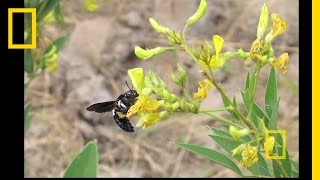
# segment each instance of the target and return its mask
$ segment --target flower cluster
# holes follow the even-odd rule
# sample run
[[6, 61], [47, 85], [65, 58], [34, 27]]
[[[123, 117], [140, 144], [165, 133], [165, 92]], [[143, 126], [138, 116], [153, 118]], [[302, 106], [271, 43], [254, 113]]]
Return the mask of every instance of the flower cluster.
[[[142, 68], [128, 69], [128, 74], [136, 91], [139, 94], [138, 99], [133, 106], [131, 106], [127, 114], [127, 117], [131, 117], [136, 115], [139, 116], [139, 121], [136, 126], [142, 126], [145, 128], [155, 124], [160, 120], [166, 118], [170, 113], [177, 112], [185, 112], [198, 113], [200, 104], [207, 95], [213, 84], [208, 80], [202, 80], [199, 84], [198, 92], [194, 93], [194, 99], [191, 99], [184, 96], [181, 97], [170, 92], [167, 87], [165, 83], [151, 71], [150, 71], [145, 75]], [[182, 87], [184, 87], [186, 76], [184, 69], [179, 65], [177, 73], [172, 75], [174, 82]]]
[[281, 35], [285, 32], [287, 28], [286, 21], [277, 14], [272, 12], [271, 17], [273, 22], [273, 26], [267, 35], [265, 35], [268, 28], [269, 11], [265, 3], [262, 8], [258, 25], [257, 30], [257, 38], [252, 44], [249, 55], [246, 59], [245, 64], [249, 66], [251, 59], [256, 63], [265, 64], [269, 64], [275, 68], [280, 70], [283, 74], [287, 73], [287, 69], [289, 58], [288, 53], [282, 53], [279, 57], [275, 57], [272, 46], [272, 42], [277, 36]]

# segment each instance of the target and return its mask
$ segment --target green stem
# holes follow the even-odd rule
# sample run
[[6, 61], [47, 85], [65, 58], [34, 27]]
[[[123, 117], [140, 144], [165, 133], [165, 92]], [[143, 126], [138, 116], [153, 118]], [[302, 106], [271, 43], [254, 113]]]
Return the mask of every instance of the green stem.
[[255, 67], [254, 73], [253, 76], [254, 76], [253, 81], [252, 90], [252, 94], [250, 98], [250, 105], [249, 112], [247, 116], [248, 121], [249, 121], [253, 120], [251, 119], [252, 117], [253, 105], [255, 101], [256, 92], [257, 86], [257, 82], [259, 77], [261, 66], [260, 62], [259, 64], [258, 62]]
[[229, 105], [230, 104], [234, 109], [233, 110], [243, 121], [249, 128], [253, 130], [257, 130], [255, 126], [252, 124], [251, 123], [251, 122], [247, 120], [237, 108], [228, 97], [223, 89], [220, 84], [218, 84], [215, 80], [213, 76], [212, 75], [212, 80], [211, 81], [220, 93], [227, 101]]
[[232, 110], [234, 108], [231, 106], [227, 106], [229, 107], [218, 108], [214, 109], [200, 110], [198, 111], [201, 112], [216, 112], [228, 110]]
[[234, 123], [230, 120], [217, 115], [206, 112], [201, 112], [203, 113], [215, 118], [217, 118], [215, 119], [222, 123], [235, 126], [242, 129], [243, 127], [242, 125]]
[[283, 177], [288, 178], [289, 177], [282, 165], [278, 159], [274, 159], [273, 161], [274, 161], [276, 165], [280, 170], [283, 176]]

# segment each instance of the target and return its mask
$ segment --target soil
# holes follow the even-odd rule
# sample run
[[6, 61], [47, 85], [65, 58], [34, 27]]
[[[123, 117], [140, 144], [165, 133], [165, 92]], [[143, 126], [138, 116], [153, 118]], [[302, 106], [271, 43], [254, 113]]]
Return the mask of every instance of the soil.
[[[187, 69], [189, 82], [198, 82], [201, 78], [199, 71], [190, 58], [181, 53], [166, 53], [147, 61], [141, 61], [135, 55], [133, 50], [135, 45], [151, 48], [168, 45], [165, 37], [153, 31], [148, 22], [148, 17], [153, 17], [160, 24], [176, 30], [182, 30], [186, 21], [195, 11], [199, 1], [182, 0], [97, 0], [99, 7], [98, 11], [90, 13], [84, 11], [83, 1], [74, 1], [62, 0], [62, 10], [66, 20], [63, 29], [55, 23], [48, 24], [41, 30], [44, 36], [52, 40], [71, 31], [70, 40], [59, 54], [58, 69], [55, 73], [46, 73], [32, 82], [26, 96], [26, 101], [31, 101], [33, 105], [33, 113], [32, 123], [25, 137], [25, 177], [61, 177], [65, 169], [80, 149], [90, 140], [97, 139], [99, 150], [99, 177], [238, 177], [238, 175], [222, 166], [179, 148], [170, 142], [186, 140], [190, 143], [200, 145], [219, 150], [218, 146], [208, 136], [211, 132], [206, 126], [216, 126], [220, 124], [208, 116], [196, 115], [174, 115], [147, 129], [137, 128], [134, 134], [125, 133], [114, 122], [111, 113], [98, 114], [86, 111], [86, 107], [93, 103], [114, 100], [122, 93], [128, 90], [125, 81], [130, 82], [126, 70], [136, 67], [142, 67], [147, 71], [151, 69], [164, 80], [172, 91], [178, 93], [180, 89], [170, 81], [170, 73], [175, 71], [179, 62]], [[299, 160], [298, 144], [299, 114], [298, 88], [299, 68], [298, 14], [299, 2], [292, 0], [271, 0], [267, 2], [270, 12], [276, 12], [287, 21], [288, 31], [275, 41], [274, 49], [277, 56], [284, 52], [289, 52], [290, 60], [287, 74], [278, 73], [279, 93], [281, 97], [279, 113], [279, 129], [287, 129], [287, 145], [292, 159]], [[250, 1], [224, 0], [214, 1], [208, 0], [208, 11], [204, 18], [187, 31], [188, 42], [196, 44], [203, 40], [212, 41], [212, 35], [217, 34], [225, 39], [224, 50], [235, 50], [241, 48], [248, 50], [255, 39], [256, 28], [260, 10], [264, 0]], [[248, 69], [238, 60], [233, 60], [222, 69], [215, 72], [216, 78], [223, 86], [229, 96], [235, 94], [239, 103], [242, 98], [239, 89], [243, 89]], [[200, 107], [204, 108], [223, 107], [219, 93], [214, 88]], [[257, 93], [257, 103], [263, 107], [264, 90], [270, 68], [264, 68], [261, 73]], [[190, 84], [190, 91], [197, 91], [197, 83]], [[132, 124], [136, 123], [138, 119], [132, 119]]]

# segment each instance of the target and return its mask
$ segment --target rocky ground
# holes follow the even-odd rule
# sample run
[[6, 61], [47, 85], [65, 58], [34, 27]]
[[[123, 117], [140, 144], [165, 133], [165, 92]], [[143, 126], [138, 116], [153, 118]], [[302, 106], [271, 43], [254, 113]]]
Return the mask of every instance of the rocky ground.
[[[200, 80], [198, 69], [184, 54], [176, 53], [168, 53], [159, 56], [150, 61], [141, 61], [136, 58], [132, 49], [136, 45], [150, 48], [166, 44], [166, 39], [151, 29], [148, 21], [148, 17], [153, 17], [161, 24], [176, 30], [181, 30], [189, 16], [193, 14], [198, 5], [198, 1], [184, 0], [98, 0], [99, 10], [92, 13], [84, 12], [82, 1], [73, 1], [63, 0], [62, 8], [66, 23], [64, 28], [59, 28], [55, 23], [46, 25], [42, 31], [45, 36], [53, 39], [67, 32], [71, 32], [70, 40], [59, 55], [58, 71], [53, 74], [46, 73], [41, 77], [33, 81], [26, 97], [26, 101], [32, 100], [33, 106], [33, 120], [30, 128], [25, 138], [26, 177], [61, 177], [64, 170], [74, 155], [89, 141], [96, 138], [99, 146], [99, 177], [238, 177], [235, 173], [207, 160], [179, 148], [168, 142], [176, 142], [186, 138], [189, 143], [201, 145], [215, 149], [219, 149], [208, 137], [209, 131], [205, 125], [217, 126], [215, 119], [197, 115], [175, 115], [153, 127], [144, 130], [136, 128], [135, 134], [128, 134], [118, 128], [112, 119], [111, 113], [99, 114], [88, 112], [84, 109], [89, 105], [96, 102], [114, 100], [120, 94], [128, 90], [124, 80], [128, 80], [127, 69], [141, 66], [147, 70], [151, 69], [167, 82], [170, 82], [170, 72], [175, 71], [177, 62], [181, 63], [187, 69], [190, 81]], [[266, 2], [271, 12], [276, 12], [286, 19], [288, 24], [288, 31], [276, 41], [274, 49], [277, 56], [285, 50], [290, 56], [289, 71], [286, 75], [279, 74], [279, 93], [281, 97], [280, 105], [279, 128], [287, 130], [287, 145], [293, 159], [298, 159], [298, 123], [299, 119], [298, 104], [299, 51], [298, 30], [298, 1], [290, 0], [270, 0]], [[208, 0], [208, 9], [207, 13], [200, 22], [188, 30], [187, 37], [191, 42], [196, 43], [201, 40], [212, 41], [212, 34], [218, 34], [225, 39], [225, 50], [234, 50], [241, 48], [248, 50], [255, 37], [257, 23], [261, 7], [264, 1]], [[234, 60], [223, 69], [216, 72], [217, 77], [229, 95], [235, 94], [240, 101], [239, 88], [243, 88], [247, 69], [240, 61]], [[205, 108], [222, 106], [220, 96], [216, 90], [211, 90], [208, 99], [201, 104]], [[264, 88], [270, 68], [266, 68], [262, 71], [257, 94], [259, 104], [263, 104]], [[178, 91], [172, 83], [167, 83], [173, 91]], [[198, 88], [196, 83], [189, 88], [194, 91]], [[133, 124], [137, 123], [134, 118]]]

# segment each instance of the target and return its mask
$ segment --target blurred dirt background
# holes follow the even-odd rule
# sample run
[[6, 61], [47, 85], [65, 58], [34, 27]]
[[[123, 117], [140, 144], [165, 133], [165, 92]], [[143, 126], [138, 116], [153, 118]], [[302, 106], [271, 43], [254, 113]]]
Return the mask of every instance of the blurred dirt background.
[[[177, 92], [177, 87], [170, 81], [170, 73], [176, 70], [176, 62], [181, 63], [188, 70], [189, 80], [195, 82], [201, 79], [198, 68], [194, 66], [191, 60], [182, 53], [166, 53], [148, 61], [141, 61], [136, 58], [133, 51], [135, 45], [151, 48], [167, 44], [166, 38], [152, 30], [148, 21], [149, 16], [155, 18], [159, 24], [181, 31], [186, 21], [195, 11], [199, 1], [186, 0], [98, 0], [99, 10], [92, 13], [84, 12], [83, 1], [62, 0], [62, 9], [65, 16], [65, 25], [62, 29], [55, 23], [48, 24], [41, 30], [47, 38], [54, 39], [71, 31], [70, 39], [59, 56], [58, 71], [52, 74], [48, 73], [33, 81], [25, 99], [33, 103], [33, 120], [25, 138], [25, 156], [26, 160], [25, 177], [61, 177], [65, 169], [75, 155], [90, 140], [97, 139], [99, 148], [99, 177], [239, 177], [235, 173], [215, 163], [183, 150], [168, 142], [183, 141], [216, 149], [220, 148], [207, 136], [210, 132], [206, 125], [217, 126], [215, 120], [207, 116], [195, 115], [173, 116], [147, 129], [135, 128], [135, 133], [130, 134], [121, 130], [114, 122], [111, 113], [99, 114], [86, 111], [86, 107], [93, 103], [112, 100], [127, 90], [125, 80], [130, 81], [127, 75], [127, 69], [137, 67], [153, 70], [165, 80], [173, 91]], [[290, 56], [288, 74], [278, 74], [280, 101], [279, 129], [287, 129], [287, 143], [291, 158], [298, 160], [298, 123], [299, 119], [298, 104], [299, 52], [298, 29], [299, 20], [298, 13], [298, 0], [241, 1], [235, 0], [208, 0], [208, 10], [203, 19], [187, 31], [187, 39], [190, 44], [205, 40], [212, 42], [212, 34], [218, 34], [225, 39], [224, 50], [249, 49], [255, 39], [256, 29], [261, 6], [266, 2], [271, 12], [276, 12], [287, 21], [288, 29], [286, 33], [278, 38], [274, 44], [275, 55], [279, 56], [283, 52], [288, 52]], [[239, 60], [231, 60], [224, 69], [214, 72], [230, 97], [235, 93], [239, 103], [241, 98], [239, 89], [243, 89], [245, 77], [248, 70]], [[220, 96], [214, 88], [202, 105], [203, 108], [217, 108], [223, 106]], [[269, 71], [268, 67], [263, 69], [257, 94], [259, 104], [263, 108], [264, 96], [264, 89]], [[197, 89], [197, 83], [193, 83], [190, 88], [194, 93]], [[137, 119], [132, 119], [132, 124], [136, 123]]]

